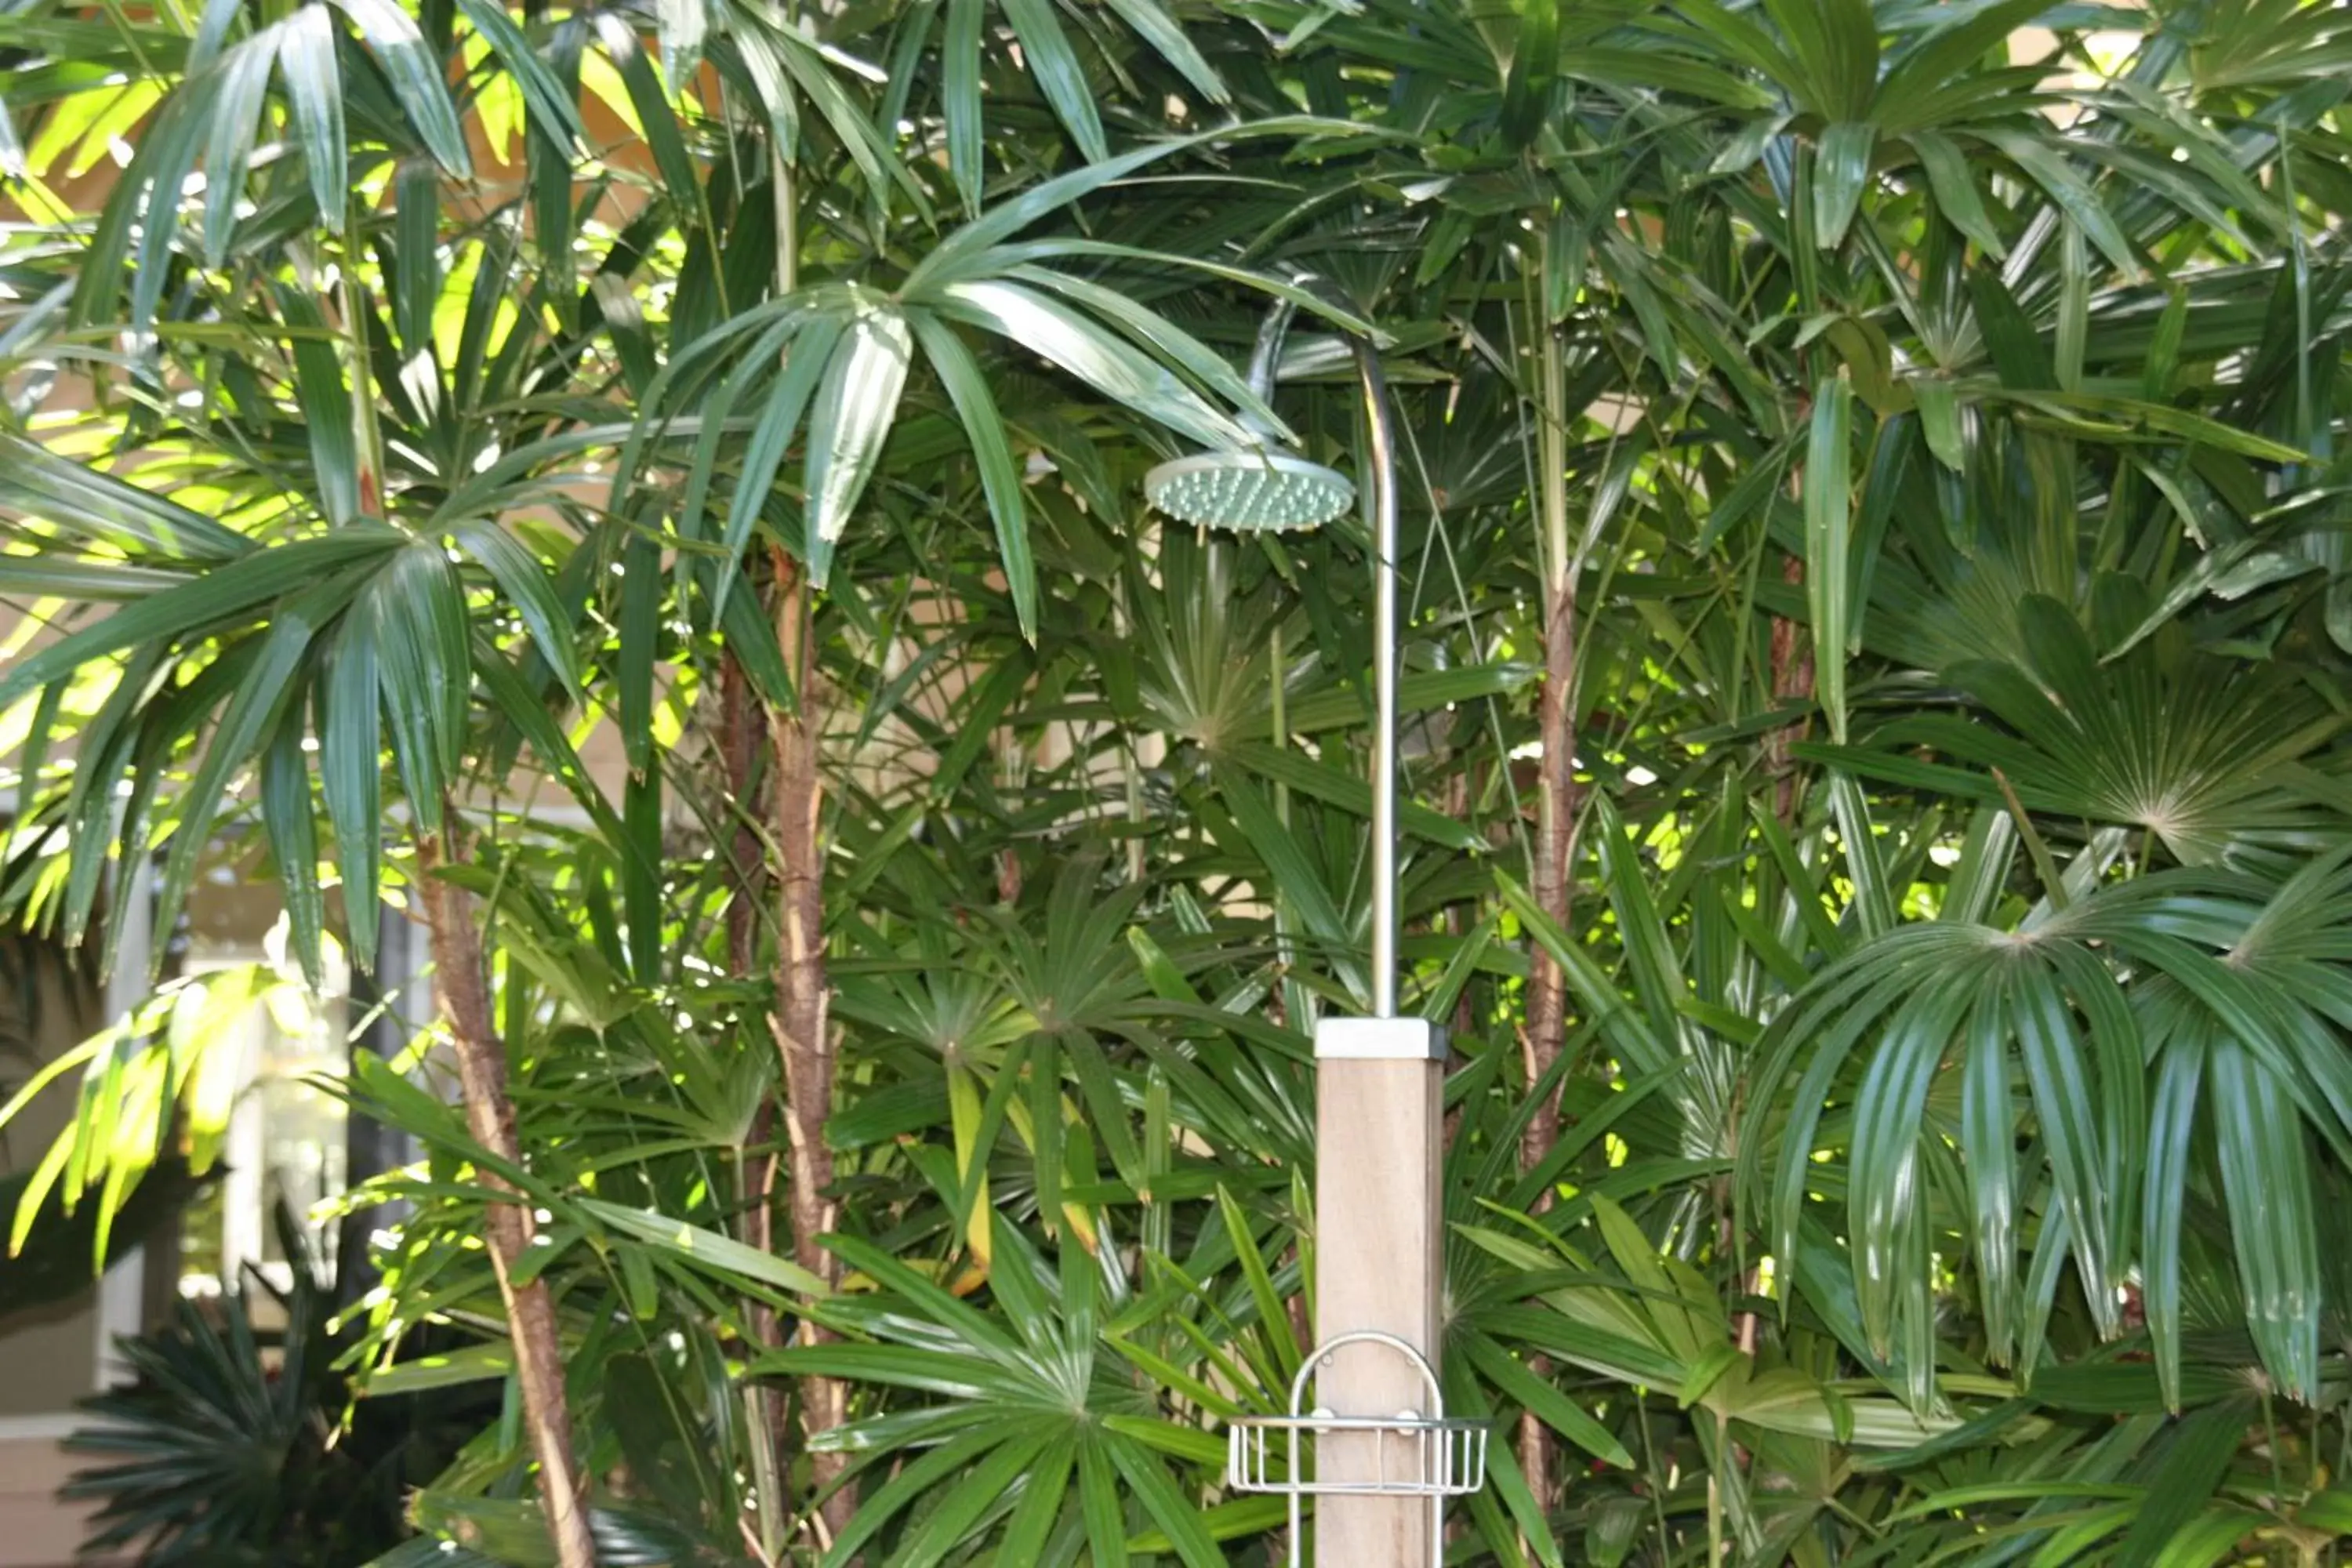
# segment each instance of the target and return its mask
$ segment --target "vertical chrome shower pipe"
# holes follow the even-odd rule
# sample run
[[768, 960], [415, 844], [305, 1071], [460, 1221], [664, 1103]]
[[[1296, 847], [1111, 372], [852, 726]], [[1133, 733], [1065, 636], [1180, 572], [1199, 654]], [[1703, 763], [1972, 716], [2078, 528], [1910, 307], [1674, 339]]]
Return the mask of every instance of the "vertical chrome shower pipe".
[[[1371, 854], [1370, 1016], [1379, 1020], [1398, 1016], [1399, 954], [1397, 798], [1399, 759], [1398, 684], [1400, 674], [1398, 503], [1393, 417], [1378, 352], [1370, 337], [1345, 333], [1355, 359], [1367, 425], [1367, 459], [1363, 490], [1370, 510], [1374, 574], [1373, 654], [1374, 718], [1371, 768]], [[1291, 300], [1280, 300], [1262, 320], [1246, 376], [1252, 392], [1270, 405], [1277, 380], [1281, 349], [1297, 308]], [[1255, 429], [1260, 421], [1245, 414], [1243, 422]]]

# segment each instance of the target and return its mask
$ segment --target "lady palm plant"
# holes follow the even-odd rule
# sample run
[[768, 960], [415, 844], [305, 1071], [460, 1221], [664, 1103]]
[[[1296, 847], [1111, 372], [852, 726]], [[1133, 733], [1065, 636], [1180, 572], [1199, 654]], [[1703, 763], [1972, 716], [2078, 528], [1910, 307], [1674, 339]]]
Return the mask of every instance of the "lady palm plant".
[[142, 1564], [342, 1564], [377, 1553], [403, 1539], [406, 1488], [429, 1478], [485, 1415], [484, 1401], [466, 1391], [383, 1402], [351, 1418], [349, 1377], [336, 1363], [340, 1339], [353, 1327], [335, 1323], [339, 1270], [323, 1264], [299, 1218], [282, 1209], [274, 1216], [290, 1275], [283, 1289], [254, 1272], [212, 1303], [182, 1302], [168, 1329], [124, 1347], [136, 1382], [91, 1399], [85, 1408], [102, 1420], [72, 1442], [90, 1461], [67, 1484], [66, 1494], [94, 1507], [96, 1548], [134, 1552]]
[[[860, 62], [760, 13], [662, 21], [668, 66], [687, 78], [698, 55], [721, 69], [718, 95], [672, 98], [626, 17], [531, 37], [497, 7], [412, 18], [396, 8], [247, 18], [219, 5], [188, 35], [163, 23], [110, 36], [136, 92], [70, 97], [75, 75], [50, 63], [18, 98], [44, 115], [32, 153], [53, 153], [104, 115], [155, 111], [75, 271], [67, 331], [113, 316], [127, 263], [131, 390], [141, 412], [96, 434], [163, 467], [222, 473], [221, 521], [22, 441], [9, 500], [45, 591], [79, 571], [90, 592], [131, 604], [12, 670], [13, 690], [39, 690], [32, 778], [74, 680], [122, 654], [58, 810], [75, 829], [64, 912], [69, 933], [85, 924], [109, 848], [166, 837], [165, 916], [184, 896], [226, 795], [251, 764], [261, 769], [262, 821], [312, 971], [325, 921], [304, 747], [313, 740], [353, 944], [364, 963], [381, 881], [383, 721], [415, 837], [404, 879], [426, 911], [489, 1184], [522, 1180], [470, 895], [462, 861], [460, 782], [513, 759], [513, 736], [573, 790], [615, 850], [634, 977], [659, 973], [661, 774], [650, 758], [651, 672], [667, 613], [698, 620], [775, 709], [779, 735], [807, 734], [816, 694], [793, 668], [795, 584], [817, 584], [889, 436], [918, 341], [934, 386], [971, 436], [1024, 626], [1035, 616], [1021, 491], [986, 379], [954, 323], [1014, 333], [1111, 397], [1213, 443], [1245, 438], [1202, 394], [1246, 393], [1215, 357], [1155, 315], [1036, 261], [1089, 240], [1003, 255], [1001, 242], [1166, 148], [1105, 163], [1005, 204], [929, 252], [889, 293], [873, 268], [887, 248], [851, 217], [831, 253], [828, 200], [938, 238], [924, 176], [874, 129], [877, 95], [845, 89]], [[585, 1560], [553, 1321], [526, 1211], [499, 1204], [493, 1253], [538, 1444], [541, 1493], [565, 1561]], [[808, 1093], [795, 1067], [825, 1052], [821, 948], [799, 908], [818, 833], [807, 746], [778, 752], [785, 942], [777, 1013], [801, 1144], [830, 1100], [821, 1074]], [[575, 78], [593, 41], [671, 190], [620, 227], [583, 288], [576, 195], [629, 195], [626, 159], [586, 161]], [[799, 562], [780, 578], [781, 647], [751, 588], [725, 611], [776, 465], [809, 416]], [[637, 484], [639, 461], [677, 415], [668, 390], [755, 333], [753, 351], [707, 410], [682, 510]], [[590, 678], [609, 679], [633, 773], [618, 814], [592, 790], [549, 705], [586, 700]], [[1032, 7], [1006, 35], [1088, 154], [1105, 151], [1057, 21]], [[976, 205], [978, 7], [950, 16], [942, 112], [965, 205]], [[488, 213], [448, 184], [518, 109], [527, 127], [523, 199]], [[730, 407], [747, 390], [767, 400], [746, 449], [727, 439], [729, 526], [713, 562], [699, 523]], [[656, 372], [636, 276], [673, 234], [688, 247], [674, 272], [669, 362]], [[1203, 91], [1220, 89], [1175, 25], [1145, 0], [1121, 13]], [[624, 576], [609, 665], [583, 635], [606, 564]], [[772, 279], [713, 266], [722, 233], [734, 255], [762, 237], [748, 215], [765, 215]], [[705, 190], [684, 152], [689, 137], [717, 147], [736, 174], [731, 192]], [[617, 449], [621, 476], [609, 510], [582, 500], [582, 471]], [[94, 826], [126, 772], [135, 782], [123, 833]], [[280, 126], [308, 188], [254, 149]], [[672, 611], [656, 560], [664, 538], [681, 549]], [[533, 276], [518, 319], [499, 284], [523, 260]], [[202, 751], [178, 795], [158, 786], [191, 742]], [[735, 121], [728, 85], [766, 110], [766, 126]], [[474, 280], [462, 297], [445, 279], [453, 239]], [[537, 507], [554, 526], [518, 539], [509, 520]], [[181, 193], [200, 161], [207, 199], [183, 216]], [[801, 290], [803, 249], [839, 276]], [[793, 1192], [814, 1199], [822, 1164], [797, 1171]], [[499, 645], [520, 626], [530, 647], [519, 660]], [[790, 369], [771, 389], [761, 380], [782, 349]], [[28, 18], [25, 41], [58, 46]], [[301, 422], [308, 452], [282, 450]], [[236, 329], [204, 329], [226, 306]]]
[[[386, 730], [410, 816], [411, 867], [444, 977], [478, 1139], [509, 1163], [517, 1156], [503, 1058], [482, 993], [456, 983], [482, 965], [471, 914], [462, 897], [441, 899], [430, 868], [465, 857], [456, 796], [468, 763], [476, 674], [514, 691], [554, 771], [579, 773], [559, 730], [498, 645], [502, 625], [524, 625], [541, 660], [576, 690], [578, 653], [541, 556], [497, 517], [542, 487], [529, 399], [504, 414], [516, 453], [462, 479], [431, 466], [428, 436], [413, 486], [388, 472], [375, 379], [347, 383], [339, 347], [367, 366], [360, 312], [374, 306], [355, 279], [341, 288], [346, 330], [331, 335], [315, 300], [289, 284], [230, 333], [201, 334], [180, 373], [222, 389], [220, 403], [200, 392], [192, 410], [153, 395], [154, 413], [123, 429], [156, 466], [187, 480], [177, 501], [16, 437], [6, 489], [12, 531], [112, 582], [113, 608], [11, 668], [9, 698], [39, 691], [26, 776], [34, 777], [70, 687], [104, 693], [48, 810], [68, 830], [70, 859], [60, 914], [70, 937], [84, 928], [112, 850], [124, 866], [160, 840], [165, 847], [158, 910], [168, 921], [184, 902], [231, 789], [251, 772], [304, 968], [316, 976], [324, 920], [318, 822], [329, 822], [352, 911], [373, 910], [383, 861], [383, 761]], [[568, 1519], [572, 1482], [551, 1303], [510, 1274], [530, 1240], [527, 1215], [505, 1205], [493, 1234], [552, 1515]], [[291, 434], [290, 410], [309, 402], [308, 462], [282, 468], [263, 455]], [[518, 359], [530, 353], [536, 333], [526, 325], [507, 333]], [[467, 313], [476, 335], [488, 329], [488, 290]], [[478, 605], [466, 569], [495, 592]], [[137, 370], [160, 393], [168, 385], [151, 363]], [[306, 746], [315, 737], [317, 799]], [[199, 499], [234, 525], [184, 503]], [[229, 482], [204, 496], [208, 471]]]

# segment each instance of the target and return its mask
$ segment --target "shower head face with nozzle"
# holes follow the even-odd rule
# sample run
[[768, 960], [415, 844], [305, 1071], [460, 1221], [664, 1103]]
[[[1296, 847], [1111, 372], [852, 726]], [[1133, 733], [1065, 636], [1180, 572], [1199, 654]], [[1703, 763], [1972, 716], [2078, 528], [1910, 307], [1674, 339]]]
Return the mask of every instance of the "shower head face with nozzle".
[[1354, 483], [1335, 470], [1287, 453], [1260, 451], [1200, 454], [1160, 464], [1145, 475], [1144, 489], [1150, 505], [1171, 517], [1193, 525], [1238, 531], [1289, 531], [1315, 528], [1345, 513], [1356, 499]]

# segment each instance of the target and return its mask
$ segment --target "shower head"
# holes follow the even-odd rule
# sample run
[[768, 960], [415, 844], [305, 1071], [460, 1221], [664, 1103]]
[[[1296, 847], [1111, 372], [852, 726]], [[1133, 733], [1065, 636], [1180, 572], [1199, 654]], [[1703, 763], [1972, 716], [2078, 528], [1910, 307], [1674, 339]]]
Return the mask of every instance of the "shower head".
[[[1265, 444], [1256, 449], [1209, 452], [1161, 463], [1146, 473], [1144, 486], [1148, 501], [1162, 513], [1192, 525], [1244, 532], [1287, 531], [1315, 528], [1343, 514], [1355, 501], [1353, 482], [1334, 470], [1281, 448], [1279, 427], [1266, 424], [1272, 411], [1263, 408], [1255, 416], [1244, 408], [1240, 422]], [[1286, 297], [1276, 301], [1260, 324], [1247, 377], [1249, 388], [1263, 405], [1273, 398], [1281, 348], [1297, 304]]]
[[1285, 451], [1261, 450], [1202, 453], [1160, 464], [1148, 472], [1143, 482], [1148, 501], [1158, 510], [1185, 523], [1239, 531], [1285, 531], [1314, 528], [1342, 515], [1355, 501], [1353, 483], [1337, 471]]

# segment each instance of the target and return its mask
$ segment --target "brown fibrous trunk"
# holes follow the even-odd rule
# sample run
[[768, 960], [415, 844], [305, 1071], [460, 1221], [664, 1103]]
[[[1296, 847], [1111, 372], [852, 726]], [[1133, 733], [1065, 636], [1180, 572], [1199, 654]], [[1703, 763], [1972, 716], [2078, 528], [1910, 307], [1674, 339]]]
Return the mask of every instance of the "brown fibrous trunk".
[[[770, 714], [772, 753], [772, 799], [777, 860], [776, 1005], [769, 1021], [781, 1056], [785, 1088], [790, 1208], [795, 1261], [831, 1287], [840, 1279], [838, 1260], [819, 1240], [835, 1226], [835, 1166], [824, 1132], [835, 1096], [835, 1056], [831, 1035], [823, 904], [822, 781], [821, 777], [822, 688], [816, 673], [808, 584], [798, 563], [780, 554], [777, 561], [777, 626], [779, 643], [797, 678], [797, 706]], [[854, 1493], [837, 1484], [847, 1465], [847, 1455], [811, 1451], [812, 1480], [823, 1495], [816, 1520], [824, 1545], [838, 1538], [855, 1508]], [[803, 1434], [810, 1437], [845, 1424], [848, 1386], [837, 1379], [814, 1375], [803, 1381], [800, 1406]], [[800, 1330], [803, 1343], [821, 1343], [830, 1335], [806, 1316]]]
[[[1814, 692], [1814, 658], [1810, 642], [1800, 624], [1783, 616], [1772, 620], [1769, 647], [1771, 692], [1775, 700], [1783, 703], [1810, 701]], [[1808, 725], [1801, 721], [1769, 732], [1763, 740], [1767, 770], [1775, 782], [1775, 814], [1784, 824], [1791, 823], [1798, 803], [1798, 776], [1790, 754], [1793, 742], [1802, 739]], [[1803, 561], [1792, 555], [1783, 562], [1783, 582], [1799, 586], [1805, 581]]]
[[[760, 837], [752, 826], [760, 812], [759, 765], [767, 727], [744, 668], [730, 651], [720, 667], [719, 752], [733, 826], [727, 838], [729, 899], [725, 921], [730, 974], [738, 979], [749, 979], [757, 971], [760, 907], [768, 887]], [[769, 1196], [774, 1187], [776, 1156], [766, 1148], [773, 1132], [773, 1104], [762, 1102], [751, 1131], [743, 1180], [740, 1233], [745, 1243], [765, 1252], [773, 1242]], [[764, 1344], [774, 1343], [774, 1311], [761, 1304], [753, 1309], [755, 1332]]]
[[[760, 917], [768, 889], [761, 837], [754, 826], [761, 812], [761, 756], [767, 742], [765, 719], [745, 668], [730, 649], [721, 661], [717, 748], [733, 827], [725, 838], [729, 895], [725, 923], [730, 976], [751, 978], [758, 970]], [[772, 1146], [777, 1120], [772, 1100], [763, 1095], [741, 1154], [739, 1232], [744, 1244], [764, 1253], [773, 1247], [772, 1202], [781, 1163]], [[789, 1403], [782, 1390], [770, 1386], [757, 1389], [751, 1405], [761, 1423], [766, 1459], [772, 1459], [788, 1437]], [[760, 1349], [774, 1349], [781, 1343], [779, 1312], [762, 1298], [749, 1303], [750, 1335]], [[746, 1541], [768, 1544], [768, 1521], [761, 1516], [757, 1488], [749, 1493], [740, 1526]]]
[[[533, 1208], [502, 1177], [488, 1170], [477, 1173], [481, 1184], [507, 1196], [488, 1207], [488, 1251], [505, 1307], [528, 1430], [537, 1465], [537, 1486], [561, 1568], [594, 1568], [595, 1553], [573, 1449], [561, 1340], [553, 1298], [543, 1278], [519, 1285], [512, 1279], [515, 1266], [537, 1238]], [[509, 1084], [507, 1050], [497, 1031], [480, 938], [473, 923], [472, 900], [466, 890], [436, 874], [439, 866], [464, 861], [455, 810], [445, 802], [441, 838], [419, 836], [420, 894], [435, 964], [436, 988], [453, 1039], [470, 1133], [486, 1151], [519, 1168], [523, 1163]]]
[[[1576, 616], [1573, 578], [1561, 570], [1548, 585], [1545, 607], [1545, 675], [1537, 702], [1541, 753], [1538, 794], [1538, 815], [1532, 896], [1541, 910], [1572, 939], [1572, 882], [1578, 805], [1574, 759], [1577, 742], [1574, 709]], [[1534, 943], [1523, 1051], [1529, 1089], [1552, 1071], [1565, 1047], [1567, 1012], [1565, 971], [1540, 943]], [[1518, 1448], [1522, 1469], [1539, 1507], [1549, 1510], [1557, 1499], [1552, 1432], [1533, 1412], [1521, 1417]], [[1521, 1168], [1530, 1170], [1546, 1158], [1559, 1139], [1560, 1118], [1558, 1085], [1541, 1094], [1522, 1134]], [[1535, 1201], [1538, 1213], [1551, 1205], [1549, 1186]]]

